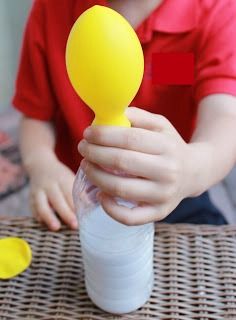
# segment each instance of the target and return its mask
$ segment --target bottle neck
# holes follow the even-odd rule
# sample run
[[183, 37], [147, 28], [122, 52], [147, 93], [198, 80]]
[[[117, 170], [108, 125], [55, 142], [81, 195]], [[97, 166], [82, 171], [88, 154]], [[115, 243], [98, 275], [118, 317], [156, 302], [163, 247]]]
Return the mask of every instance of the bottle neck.
[[118, 126], [127, 127], [131, 127], [131, 124], [127, 117], [123, 114], [123, 115], [115, 117], [109, 118], [104, 118], [97, 116], [96, 115], [93, 121], [92, 124], [93, 125], [112, 126]]

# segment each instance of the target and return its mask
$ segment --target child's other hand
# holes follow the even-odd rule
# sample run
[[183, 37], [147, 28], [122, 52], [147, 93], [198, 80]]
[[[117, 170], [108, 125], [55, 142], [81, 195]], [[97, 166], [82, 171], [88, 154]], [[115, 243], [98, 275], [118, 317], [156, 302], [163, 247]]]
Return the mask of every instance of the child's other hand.
[[30, 203], [33, 214], [38, 221], [46, 224], [51, 230], [56, 231], [60, 229], [62, 221], [73, 229], [77, 228], [77, 220], [74, 212], [72, 196], [72, 188], [74, 180], [74, 173], [54, 156], [50, 154], [44, 153], [34, 167], [34, 170], [30, 170]]
[[[161, 220], [167, 216], [180, 202], [183, 198], [194, 195], [195, 190], [191, 187], [194, 183], [194, 158], [191, 144], [186, 143], [167, 119], [162, 116], [153, 114], [137, 108], [128, 108], [127, 114], [132, 124], [132, 128], [114, 127], [89, 127], [84, 134], [84, 139], [79, 145], [79, 151], [85, 159], [83, 165], [85, 172], [92, 183], [101, 189], [100, 201], [105, 211], [116, 220], [128, 225], [134, 225]], [[119, 205], [114, 201], [114, 197], [119, 197], [128, 200], [137, 202], [140, 205], [136, 208], [130, 209]], [[101, 169], [101, 167], [124, 172], [132, 177], [122, 177], [113, 175]]]

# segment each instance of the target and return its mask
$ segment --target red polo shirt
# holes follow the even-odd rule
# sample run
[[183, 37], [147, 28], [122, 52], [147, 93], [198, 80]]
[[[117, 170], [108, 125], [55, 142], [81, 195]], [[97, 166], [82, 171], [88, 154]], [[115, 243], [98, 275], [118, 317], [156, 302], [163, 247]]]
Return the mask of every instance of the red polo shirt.
[[[164, 0], [162, 5], [158, 8], [138, 27], [137, 32], [143, 48], [145, 60], [145, 72], [141, 87], [132, 104], [155, 113], [162, 114], [168, 118], [186, 141], [190, 140], [194, 127], [198, 102], [205, 96], [215, 93], [224, 93], [236, 95], [236, 0]], [[83, 130], [92, 122], [93, 114], [74, 92], [68, 78], [65, 66], [65, 46], [71, 27], [80, 14], [88, 8], [96, 4], [107, 5], [106, 0], [59, 0], [35, 0], [26, 28], [16, 88], [16, 92], [13, 102], [16, 108], [28, 116], [37, 119], [54, 122], [56, 131], [56, 153], [61, 160], [74, 170], [78, 167], [80, 159], [76, 146], [82, 137]], [[195, 81], [192, 86], [154, 85], [152, 79], [152, 70], [151, 59], [154, 52], [165, 53], [173, 53], [193, 52], [195, 56]]]

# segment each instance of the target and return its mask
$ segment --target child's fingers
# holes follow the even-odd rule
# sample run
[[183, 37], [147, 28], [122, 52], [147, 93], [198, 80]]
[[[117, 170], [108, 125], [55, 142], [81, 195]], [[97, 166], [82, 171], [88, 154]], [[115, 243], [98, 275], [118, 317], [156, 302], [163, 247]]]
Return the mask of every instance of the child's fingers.
[[157, 156], [142, 153], [134, 151], [115, 148], [111, 147], [109, 148], [102, 146], [91, 144], [84, 142], [84, 147], [80, 149], [81, 155], [88, 161], [96, 164], [102, 167], [120, 171], [130, 175], [137, 176], [149, 179], [153, 179], [155, 174], [153, 170], [153, 165], [156, 164], [159, 159]]
[[157, 132], [165, 130], [170, 130], [174, 129], [175, 130], [174, 128], [167, 118], [161, 115], [152, 113], [142, 109], [134, 107], [130, 107], [126, 109], [126, 114], [130, 121], [133, 127], [141, 128], [153, 131], [157, 131]]
[[56, 183], [48, 192], [48, 194], [49, 200], [53, 208], [64, 222], [68, 225], [73, 229], [77, 229], [78, 225], [76, 217], [74, 213], [71, 209], [66, 200], [63, 193], [60, 188]]
[[38, 213], [35, 207], [36, 206], [31, 205], [31, 211], [32, 215], [36, 221], [42, 224], [43, 222], [41, 217]]
[[132, 201], [140, 201], [144, 202], [151, 203], [159, 201], [161, 202], [165, 201], [160, 186], [158, 187], [156, 183], [145, 179], [129, 177], [124, 177], [116, 176], [99, 168], [91, 163], [86, 163], [85, 167], [82, 167], [88, 178], [92, 183], [98, 187], [104, 192], [113, 196]]
[[35, 195], [34, 199], [34, 203], [33, 205], [35, 209], [34, 209], [36, 212], [36, 214], [39, 218], [36, 220], [40, 220], [44, 222], [52, 231], [57, 231], [60, 229], [61, 225], [59, 220], [56, 216], [52, 209], [51, 209], [46, 195], [44, 191], [43, 190], [39, 190]]
[[65, 183], [60, 185], [60, 187], [63, 193], [67, 203], [72, 211], [75, 212], [74, 204], [72, 194], [72, 189], [73, 181], [71, 184]]
[[[135, 128], [113, 127], [96, 126], [90, 127], [84, 132], [84, 138], [91, 144], [127, 149], [139, 152], [150, 154], [161, 154], [165, 152], [166, 148], [166, 144], [162, 134], [156, 132], [152, 132], [141, 128]], [[82, 139], [78, 147], [80, 153], [81, 144], [83, 145], [84, 141]]]
[[41, 224], [43, 223], [42, 217], [41, 216], [37, 210], [36, 207], [34, 198], [31, 195], [30, 200], [30, 208], [32, 215], [35, 220]]
[[130, 226], [135, 225], [141, 225], [149, 222], [158, 221], [162, 220], [165, 216], [161, 205], [159, 209], [155, 206], [146, 205], [138, 207], [130, 208], [117, 204], [115, 200], [107, 194], [102, 193], [99, 195], [99, 199], [104, 210], [108, 214], [114, 219], [119, 222], [126, 225]]

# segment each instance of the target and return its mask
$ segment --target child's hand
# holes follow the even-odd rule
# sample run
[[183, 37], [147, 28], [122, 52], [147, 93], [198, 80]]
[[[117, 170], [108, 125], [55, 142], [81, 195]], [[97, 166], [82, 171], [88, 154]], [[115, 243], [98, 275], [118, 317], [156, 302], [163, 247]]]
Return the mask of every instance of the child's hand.
[[61, 225], [60, 219], [73, 229], [77, 228], [77, 220], [74, 212], [72, 196], [72, 189], [74, 178], [74, 173], [68, 168], [53, 156], [47, 156], [47, 154], [42, 154], [38, 162], [34, 167], [34, 169], [29, 171], [31, 184], [30, 197], [31, 207], [34, 215], [37, 220], [46, 224], [51, 230], [56, 231], [60, 229]]
[[[180, 202], [184, 198], [192, 195], [196, 191], [191, 187], [194, 183], [194, 158], [191, 144], [186, 143], [167, 119], [162, 116], [153, 114], [136, 108], [128, 108], [127, 114], [132, 124], [132, 128], [112, 127], [89, 127], [84, 134], [84, 139], [79, 145], [79, 151], [85, 159], [82, 164], [86, 174], [92, 183], [101, 189], [100, 200], [103, 207], [106, 212], [115, 219], [125, 224], [130, 225], [142, 224], [147, 222], [161, 220], [167, 216]], [[131, 209], [117, 205], [113, 198], [114, 196], [133, 201], [138, 202], [139, 207]], [[101, 169], [101, 167], [120, 171], [133, 176], [129, 177], [122, 177], [113, 175]]]

